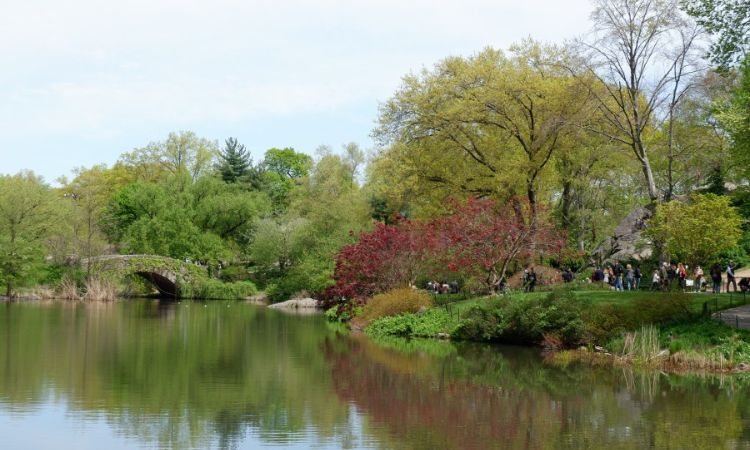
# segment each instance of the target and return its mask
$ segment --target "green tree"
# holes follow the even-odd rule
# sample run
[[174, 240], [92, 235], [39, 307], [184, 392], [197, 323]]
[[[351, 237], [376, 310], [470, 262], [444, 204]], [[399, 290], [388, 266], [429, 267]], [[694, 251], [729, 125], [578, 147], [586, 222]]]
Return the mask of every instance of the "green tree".
[[269, 282], [268, 293], [275, 299], [282, 299], [300, 291], [319, 292], [331, 285], [334, 266], [334, 257], [344, 245], [352, 242], [358, 232], [367, 228], [370, 223], [370, 209], [364, 194], [352, 176], [351, 156], [348, 152], [344, 157], [328, 152], [322, 152], [320, 160], [315, 163], [308, 175], [300, 180], [285, 214], [274, 218], [265, 219], [259, 223], [248, 251], [249, 257]]
[[376, 136], [406, 173], [409, 184], [419, 187], [437, 203], [442, 204], [446, 197], [455, 195], [494, 196], [504, 200], [520, 195], [528, 197], [533, 217], [538, 202], [551, 197], [548, 164], [564, 144], [566, 137], [580, 126], [591, 111], [588, 91], [563, 68], [567, 55], [564, 49], [541, 45], [530, 40], [512, 47], [509, 56], [498, 50], [487, 49], [469, 58], [447, 58], [430, 71], [424, 71], [418, 76], [405, 76], [402, 88], [381, 109]]
[[9, 297], [13, 294], [14, 288], [26, 282], [33, 277], [35, 270], [42, 264], [45, 253], [45, 241], [50, 235], [52, 230], [57, 224], [56, 200], [52, 192], [42, 179], [31, 172], [23, 172], [12, 176], [0, 176], [0, 280], [5, 286], [6, 295]]
[[236, 138], [231, 137], [225, 140], [225, 145], [218, 155], [218, 162], [216, 167], [224, 181], [228, 183], [236, 183], [248, 175], [252, 166], [251, 158], [244, 145], [240, 144]]
[[[116, 186], [110, 183], [108, 177], [109, 170], [103, 165], [97, 165], [89, 169], [77, 168], [74, 172], [76, 176], [72, 181], [63, 183], [62, 191], [63, 197], [67, 199], [71, 210], [70, 219], [67, 223], [70, 227], [70, 236], [61, 236], [69, 241], [75, 254], [88, 259], [101, 253], [107, 248], [108, 243], [100, 225], [102, 215], [105, 207]], [[90, 268], [87, 263], [87, 271], [90, 276]]]
[[222, 239], [238, 249], [246, 245], [250, 241], [257, 221], [269, 214], [272, 208], [270, 200], [264, 192], [256, 191], [247, 192], [237, 183], [228, 185], [212, 177], [204, 177], [191, 187], [190, 193], [192, 197], [193, 221], [202, 231], [214, 233]]
[[709, 194], [695, 194], [689, 203], [673, 201], [658, 205], [654, 215], [649, 221], [645, 234], [663, 244], [667, 252], [674, 258], [682, 259], [692, 265], [708, 264], [715, 260], [721, 253], [736, 247], [742, 233], [741, 228], [742, 220], [736, 209], [732, 206], [730, 197]]
[[162, 171], [175, 176], [179, 176], [183, 187], [187, 185], [183, 179], [193, 182], [208, 172], [214, 159], [219, 152], [218, 145], [215, 141], [197, 137], [192, 131], [184, 131], [179, 133], [171, 132], [165, 141], [159, 142], [152, 142], [145, 147], [136, 149], [131, 152], [125, 153], [120, 157], [119, 163], [132, 168], [139, 173], [141, 180], [155, 181], [160, 178]]
[[716, 41], [712, 43], [710, 52], [712, 61], [725, 69], [743, 60], [750, 50], [750, 4], [745, 0], [683, 0], [682, 5], [688, 14], [696, 18], [697, 22], [711, 34], [716, 37]]
[[732, 151], [735, 165], [740, 176], [746, 178], [750, 177], [750, 64], [750, 56], [748, 56], [739, 67], [738, 76], [739, 80], [729, 99], [718, 106], [718, 118], [724, 129], [728, 131], [732, 142]]
[[262, 164], [264, 171], [265, 182], [267, 191], [272, 200], [277, 213], [284, 211], [289, 206], [290, 194], [296, 185], [297, 186], [301, 179], [307, 175], [312, 167], [313, 161], [309, 155], [297, 152], [292, 148], [286, 148], [281, 149], [273, 148], [266, 151], [264, 160]]

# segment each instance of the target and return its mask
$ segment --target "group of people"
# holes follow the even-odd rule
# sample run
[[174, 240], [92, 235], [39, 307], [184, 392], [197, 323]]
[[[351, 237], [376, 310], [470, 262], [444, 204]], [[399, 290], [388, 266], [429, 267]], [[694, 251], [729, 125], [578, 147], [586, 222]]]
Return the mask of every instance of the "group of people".
[[726, 292], [730, 292], [730, 286], [734, 292], [742, 291], [747, 292], [750, 287], [750, 279], [746, 278], [742, 278], [738, 284], [735, 273], [735, 265], [733, 261], [730, 261], [724, 270], [718, 262], [711, 266], [708, 274], [706, 274], [701, 266], [697, 265], [693, 271], [692, 276], [689, 275], [689, 267], [681, 263], [676, 264], [664, 262], [659, 269], [654, 270], [652, 284], [652, 288], [657, 289], [668, 290], [676, 286], [684, 291], [691, 290], [695, 292], [708, 291], [709, 279], [711, 283], [711, 292], [720, 294], [723, 282], [723, 273], [726, 273]]
[[[668, 291], [676, 289], [698, 292], [708, 291], [710, 281], [712, 293], [720, 293], [723, 285], [723, 275], [726, 274], [726, 292], [730, 292], [730, 286], [736, 292], [746, 292], [750, 290], [750, 278], [741, 278], [738, 283], [735, 273], [735, 265], [731, 260], [724, 270], [719, 263], [714, 264], [707, 275], [699, 264], [690, 274], [688, 265], [681, 263], [671, 263], [665, 262], [653, 271], [650, 290], [661, 290]], [[616, 291], [640, 290], [643, 277], [640, 267], [629, 264], [624, 265], [616, 259], [611, 265], [596, 267], [591, 276], [591, 282], [608, 285]], [[436, 294], [459, 293], [459, 282], [454, 280], [449, 283], [442, 283], [434, 281], [427, 281], [427, 291]], [[539, 280], [538, 275], [532, 265], [523, 270], [522, 279], [522, 287], [524, 292], [534, 292]], [[561, 274], [562, 282], [567, 283], [574, 281], [574, 275], [570, 268], [564, 268]], [[503, 277], [493, 286], [499, 294], [505, 292], [507, 280]]]
[[624, 266], [616, 259], [612, 265], [604, 267], [597, 267], [592, 274], [591, 280], [594, 282], [608, 284], [618, 291], [629, 290], [636, 290], [640, 289], [642, 277], [642, 273], [639, 266], [633, 267], [630, 263]]
[[428, 292], [435, 294], [446, 294], [450, 293], [457, 294], [459, 291], [459, 285], [457, 281], [454, 280], [449, 283], [442, 283], [434, 281], [428, 281], [426, 287]]
[[[730, 261], [724, 270], [719, 263], [714, 264], [707, 275], [699, 264], [691, 273], [688, 265], [681, 263], [671, 263], [665, 262], [658, 268], [654, 269], [651, 280], [651, 290], [669, 290], [678, 289], [697, 292], [707, 291], [710, 283], [712, 293], [720, 293], [723, 281], [723, 274], [726, 273], [726, 291], [730, 293], [730, 286], [734, 292], [740, 291], [747, 292], [750, 288], [750, 278], [742, 278], [738, 283], [734, 272], [735, 268], [734, 262]], [[618, 291], [640, 289], [643, 275], [639, 267], [628, 264], [624, 266], [616, 259], [612, 265], [604, 267], [597, 267], [594, 271], [591, 278], [592, 282], [608, 284]]]

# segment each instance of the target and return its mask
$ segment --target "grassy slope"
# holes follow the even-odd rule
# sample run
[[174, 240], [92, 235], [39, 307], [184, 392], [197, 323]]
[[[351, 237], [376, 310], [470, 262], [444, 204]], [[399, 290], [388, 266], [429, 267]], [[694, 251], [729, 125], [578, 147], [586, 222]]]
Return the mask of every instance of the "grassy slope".
[[[608, 290], [586, 290], [574, 292], [577, 297], [589, 300], [593, 303], [601, 305], [612, 304], [629, 304], [641, 299], [657, 301], [665, 294], [660, 292], [644, 291], [620, 292]], [[722, 294], [716, 295], [708, 293], [688, 294], [693, 312], [701, 312], [705, 302], [711, 311], [722, 310], [737, 306], [746, 301], [750, 302], [750, 296], [746, 298], [740, 294]], [[487, 301], [490, 297], [479, 297], [448, 303], [448, 308], [458, 311], [462, 311], [470, 307]], [[549, 292], [536, 292], [532, 293], [513, 293], [514, 298], [541, 298], [549, 294]]]

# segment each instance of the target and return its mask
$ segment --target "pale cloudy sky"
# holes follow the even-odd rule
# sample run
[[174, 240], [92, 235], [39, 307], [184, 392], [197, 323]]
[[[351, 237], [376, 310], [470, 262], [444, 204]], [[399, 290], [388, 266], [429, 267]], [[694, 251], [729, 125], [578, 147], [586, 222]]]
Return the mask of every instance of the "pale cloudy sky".
[[104, 163], [112, 165], [121, 153], [164, 138], [170, 131], [191, 130], [203, 137], [219, 140], [235, 135], [259, 160], [266, 148], [290, 146], [311, 154], [320, 143], [337, 147], [352, 140], [369, 149], [373, 144], [369, 136], [377, 115], [378, 103], [387, 99], [399, 86], [402, 75], [428, 67], [448, 55], [469, 55], [489, 45], [502, 49], [528, 36], [547, 41], [560, 41], [585, 33], [592, 7], [589, 0], [307, 0], [205, 0], [138, 0], [116, 1], [90, 0], [0, 0], [0, 174], [30, 168], [51, 181], [75, 167]]

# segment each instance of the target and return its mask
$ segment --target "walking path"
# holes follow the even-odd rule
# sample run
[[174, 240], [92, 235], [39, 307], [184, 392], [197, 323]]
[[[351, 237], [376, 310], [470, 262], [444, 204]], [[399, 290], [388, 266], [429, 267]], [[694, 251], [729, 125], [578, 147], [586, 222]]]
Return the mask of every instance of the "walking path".
[[718, 313], [713, 314], [713, 317], [735, 328], [750, 329], [750, 304], [741, 306], [717, 312]]

